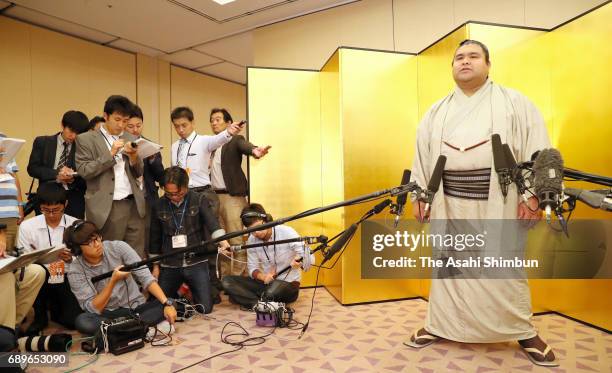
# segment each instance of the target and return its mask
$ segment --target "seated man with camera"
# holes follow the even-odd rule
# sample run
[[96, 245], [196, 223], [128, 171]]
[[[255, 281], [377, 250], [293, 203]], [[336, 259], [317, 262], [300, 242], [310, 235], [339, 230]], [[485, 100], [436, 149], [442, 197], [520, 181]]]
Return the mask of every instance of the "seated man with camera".
[[[78, 331], [87, 335], [95, 335], [100, 329], [101, 322], [123, 317], [136, 317], [147, 326], [154, 326], [166, 320], [170, 325], [174, 324], [177, 315], [173, 300], [166, 296], [147, 267], [143, 266], [128, 272], [119, 271], [121, 267], [141, 260], [137, 253], [126, 243], [121, 241], [103, 241], [99, 230], [92, 222], [79, 220], [65, 230], [64, 241], [75, 257], [67, 272], [71, 289], [85, 313], [78, 316], [75, 322]], [[91, 278], [113, 270], [112, 277], [93, 283]], [[141, 293], [137, 281], [143, 289], [153, 296], [147, 301]], [[170, 331], [171, 327], [165, 326], [166, 331]]]

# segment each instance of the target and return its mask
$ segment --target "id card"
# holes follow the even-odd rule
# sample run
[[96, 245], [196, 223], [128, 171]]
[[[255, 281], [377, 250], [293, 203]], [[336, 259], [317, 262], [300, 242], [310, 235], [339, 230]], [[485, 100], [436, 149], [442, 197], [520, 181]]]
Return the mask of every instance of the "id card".
[[49, 284], [56, 284], [63, 283], [64, 281], [65, 266], [63, 261], [59, 260], [59, 261], [46, 265], [50, 275], [48, 281]]
[[175, 248], [183, 248], [187, 247], [187, 236], [185, 235], [174, 235], [176, 236], [172, 236], [172, 247]]

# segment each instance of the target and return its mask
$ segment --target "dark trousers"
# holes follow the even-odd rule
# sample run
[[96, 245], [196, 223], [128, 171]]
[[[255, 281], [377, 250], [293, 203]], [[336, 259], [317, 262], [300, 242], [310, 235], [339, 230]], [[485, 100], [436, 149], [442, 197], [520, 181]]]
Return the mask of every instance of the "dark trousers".
[[188, 285], [192, 293], [194, 304], [202, 304], [204, 313], [212, 313], [213, 305], [211, 294], [211, 286], [209, 276], [209, 272], [208, 261], [204, 261], [199, 263], [184, 267], [177, 268], [161, 266], [159, 278], [159, 284], [165, 294], [170, 297], [175, 297], [178, 290], [183, 282]]
[[47, 310], [50, 310], [51, 319], [69, 329], [75, 329], [75, 319], [83, 312], [70, 288], [67, 276], [64, 277], [64, 282], [57, 284], [48, 284], [49, 272], [46, 270], [46, 278], [36, 298], [33, 306], [35, 313], [35, 319], [34, 324], [43, 327], [48, 324], [48, 319]]
[[105, 310], [100, 314], [98, 314], [87, 312], [80, 314], [76, 319], [76, 329], [81, 333], [89, 336], [94, 335], [99, 331], [102, 321], [106, 321], [121, 317], [126, 317], [135, 314], [139, 314], [139, 317], [144, 324], [148, 326], [153, 326], [164, 320], [163, 306], [157, 299], [153, 299], [136, 307], [133, 311], [127, 308], [119, 308], [115, 310]]
[[281, 280], [275, 280], [267, 285], [250, 277], [238, 276], [225, 276], [222, 281], [223, 286], [231, 301], [247, 308], [252, 308], [259, 300], [280, 302], [287, 303], [291, 303], [297, 300], [299, 292], [299, 285]]

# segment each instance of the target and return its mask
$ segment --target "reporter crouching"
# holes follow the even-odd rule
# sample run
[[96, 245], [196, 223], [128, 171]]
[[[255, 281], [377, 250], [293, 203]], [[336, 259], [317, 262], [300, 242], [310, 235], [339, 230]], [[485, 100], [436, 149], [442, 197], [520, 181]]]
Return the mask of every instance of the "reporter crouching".
[[[147, 267], [143, 266], [127, 273], [117, 270], [122, 266], [142, 260], [137, 253], [124, 241], [103, 241], [99, 231], [93, 223], [79, 220], [65, 230], [64, 239], [66, 245], [76, 257], [69, 269], [67, 274], [72, 291], [85, 312], [77, 317], [75, 324], [78, 331], [86, 335], [95, 335], [99, 330], [102, 322], [120, 317], [137, 316], [147, 326], [154, 326], [165, 320], [173, 326], [176, 318], [176, 311], [172, 300], [168, 299]], [[114, 270], [112, 277], [93, 283], [90, 278]], [[152, 296], [147, 302], [141, 293], [137, 283]]]

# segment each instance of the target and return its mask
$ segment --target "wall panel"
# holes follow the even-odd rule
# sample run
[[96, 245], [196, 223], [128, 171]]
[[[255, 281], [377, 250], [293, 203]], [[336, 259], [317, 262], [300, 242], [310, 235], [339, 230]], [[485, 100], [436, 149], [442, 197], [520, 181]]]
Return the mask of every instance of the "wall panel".
[[[311, 208], [320, 206], [322, 201], [321, 184], [321, 140], [320, 117], [320, 89], [318, 72], [248, 68], [248, 100], [250, 128], [249, 137], [252, 142], [270, 144], [272, 148], [266, 158], [258, 162], [251, 162], [251, 173], [250, 188], [252, 202], [261, 203], [274, 218], [290, 216]], [[288, 223], [302, 235], [318, 235], [324, 233], [321, 214]], [[303, 277], [302, 286], [314, 285], [314, 271], [310, 271]]]
[[[401, 54], [344, 49], [340, 49], [340, 64], [342, 107], [344, 198], [349, 199], [378, 190], [398, 186], [404, 170], [411, 167], [417, 124], [417, 62], [414, 56]], [[361, 280], [361, 248], [359, 231], [347, 248], [343, 257], [343, 296], [341, 301], [345, 304], [417, 296], [419, 280]], [[345, 227], [349, 226], [379, 201], [345, 208]], [[386, 210], [375, 218], [386, 219], [390, 225], [393, 218]]]

